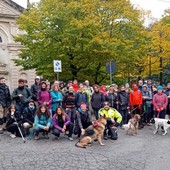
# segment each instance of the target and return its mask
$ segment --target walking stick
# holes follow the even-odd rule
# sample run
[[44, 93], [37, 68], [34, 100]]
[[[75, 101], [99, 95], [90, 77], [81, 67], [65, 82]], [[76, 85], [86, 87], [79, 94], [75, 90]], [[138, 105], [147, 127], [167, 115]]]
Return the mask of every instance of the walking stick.
[[18, 129], [22, 138], [22, 139], [24, 142], [25, 144], [26, 141], [19, 126], [17, 121], [15, 117], [14, 118], [14, 119], [16, 123]]

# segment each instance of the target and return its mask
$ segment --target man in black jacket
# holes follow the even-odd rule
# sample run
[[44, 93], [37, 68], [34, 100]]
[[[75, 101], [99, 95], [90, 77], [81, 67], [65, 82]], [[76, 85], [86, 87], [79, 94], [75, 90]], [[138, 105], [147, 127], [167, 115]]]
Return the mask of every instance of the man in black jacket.
[[12, 98], [16, 103], [16, 107], [19, 114], [22, 119], [23, 117], [23, 110], [27, 105], [29, 101], [32, 97], [31, 91], [26, 87], [25, 88], [24, 81], [23, 79], [19, 79], [18, 82], [18, 88], [15, 89], [12, 94]]
[[41, 82], [40, 84], [41, 80], [40, 82], [40, 78], [41, 77], [37, 76], [35, 78], [35, 82], [32, 86], [31, 84], [32, 99], [35, 101], [37, 101], [37, 93], [40, 89], [41, 85], [40, 87]]
[[2, 77], [0, 79], [0, 133], [3, 133], [3, 129], [7, 128], [5, 127], [6, 121], [7, 109], [9, 106], [11, 102], [11, 98], [9, 89], [7, 85], [5, 83], [5, 79], [6, 78]]

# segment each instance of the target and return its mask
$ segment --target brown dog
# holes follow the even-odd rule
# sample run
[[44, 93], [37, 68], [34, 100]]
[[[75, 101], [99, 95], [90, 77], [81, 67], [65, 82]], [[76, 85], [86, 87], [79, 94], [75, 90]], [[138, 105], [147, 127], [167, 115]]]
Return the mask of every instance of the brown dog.
[[130, 130], [132, 135], [136, 135], [137, 134], [137, 130], [139, 125], [140, 115], [139, 114], [135, 114], [129, 121], [127, 125], [128, 128], [127, 129], [126, 133], [128, 136], [129, 132]]
[[[75, 145], [76, 146], [82, 148], [86, 148], [86, 146], [90, 146], [93, 140], [97, 140], [101, 146], [105, 145], [102, 143], [102, 139], [103, 133], [105, 129], [105, 126], [107, 122], [106, 120], [106, 116], [104, 115], [105, 116], [100, 116], [100, 118], [96, 121], [91, 124], [93, 125], [90, 125], [86, 130], [85, 128], [85, 133]], [[88, 135], [92, 132], [93, 131], [92, 135]]]

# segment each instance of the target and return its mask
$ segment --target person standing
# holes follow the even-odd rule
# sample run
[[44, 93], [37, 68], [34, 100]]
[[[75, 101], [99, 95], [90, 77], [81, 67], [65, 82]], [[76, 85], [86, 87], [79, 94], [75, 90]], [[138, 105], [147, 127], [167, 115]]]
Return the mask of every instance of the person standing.
[[120, 126], [121, 126], [127, 123], [128, 112], [129, 106], [129, 94], [125, 91], [125, 87], [126, 86], [122, 85], [119, 92], [118, 93], [118, 97], [117, 95], [119, 106], [119, 112], [121, 113], [122, 117], [122, 121]]
[[11, 101], [11, 98], [9, 88], [5, 83], [5, 79], [6, 78], [2, 77], [0, 79], [0, 133], [3, 133], [3, 129], [6, 129], [6, 123], [7, 109], [10, 105]]
[[156, 117], [160, 118], [165, 119], [167, 104], [168, 106], [168, 99], [167, 95], [163, 93], [163, 87], [159, 85], [157, 88], [158, 91], [157, 94], [156, 93], [153, 97], [153, 102], [155, 117]]
[[38, 92], [37, 97], [38, 104], [41, 105], [43, 104], [47, 106], [51, 114], [52, 114], [51, 110], [51, 106], [52, 98], [50, 92], [47, 88], [47, 83], [43, 81], [42, 83], [41, 81], [41, 88]]
[[91, 100], [91, 105], [95, 115], [97, 121], [99, 117], [98, 116], [98, 112], [102, 107], [103, 102], [105, 101], [105, 97], [103, 93], [100, 92], [100, 88], [99, 85], [95, 85], [93, 86], [94, 92], [92, 95]]
[[74, 123], [76, 114], [76, 104], [77, 106], [76, 94], [74, 92], [74, 88], [71, 86], [70, 85], [68, 93], [64, 95], [63, 101], [63, 105], [67, 114], [70, 118], [71, 122]]
[[16, 103], [16, 108], [21, 118], [23, 117], [23, 111], [24, 109], [27, 105], [29, 101], [32, 97], [31, 91], [26, 87], [25, 88], [24, 81], [23, 79], [19, 79], [18, 82], [18, 88], [15, 89], [12, 94], [12, 98]]
[[61, 92], [60, 94], [59, 86], [58, 85], [54, 85], [51, 92], [52, 100], [52, 115], [54, 115], [57, 108], [58, 107], [62, 105], [62, 100], [63, 100]]
[[40, 89], [40, 81], [41, 81], [39, 76], [36, 76], [35, 78], [35, 82], [32, 86], [31, 84], [32, 99], [35, 101], [37, 101], [37, 94]]
[[165, 94], [167, 95], [168, 99], [167, 112], [167, 114], [169, 117], [170, 120], [170, 83], [167, 84], [167, 90], [166, 88]]

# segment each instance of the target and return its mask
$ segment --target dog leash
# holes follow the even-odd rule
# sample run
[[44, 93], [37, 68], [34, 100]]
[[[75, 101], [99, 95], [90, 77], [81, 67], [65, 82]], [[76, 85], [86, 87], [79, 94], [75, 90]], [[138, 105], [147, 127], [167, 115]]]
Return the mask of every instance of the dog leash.
[[130, 108], [129, 110], [129, 114], [136, 110], [139, 106], [139, 105], [135, 108], [133, 108], [130, 112]]

